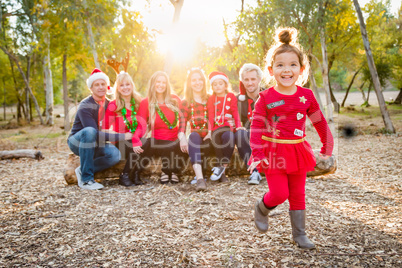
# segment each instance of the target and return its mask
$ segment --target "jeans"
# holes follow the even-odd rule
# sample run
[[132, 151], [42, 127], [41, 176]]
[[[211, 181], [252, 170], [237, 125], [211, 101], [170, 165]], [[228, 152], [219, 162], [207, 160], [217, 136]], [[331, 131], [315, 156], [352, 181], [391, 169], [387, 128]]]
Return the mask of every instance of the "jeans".
[[82, 180], [83, 183], [90, 181], [94, 179], [94, 175], [95, 173], [106, 169], [116, 164], [120, 161], [121, 155], [119, 150], [113, 145], [108, 143], [102, 144], [102, 146], [99, 146], [96, 141], [97, 141], [98, 131], [94, 128], [90, 127], [86, 127], [81, 130], [68, 138], [67, 142], [69, 147], [72, 152], [80, 157], [80, 164]]
[[173, 173], [180, 174], [185, 167], [188, 159], [188, 154], [182, 152], [180, 148], [180, 142], [178, 139], [174, 141], [166, 140], [161, 140], [153, 138], [148, 138], [146, 142], [143, 146], [144, 151], [141, 155], [141, 159], [149, 159], [149, 160], [153, 157], [160, 157], [162, 162], [162, 172], [169, 175]]
[[229, 127], [224, 126], [217, 129], [212, 132], [211, 142], [212, 142], [215, 152], [215, 153], [220, 164], [220, 165], [225, 164], [229, 164], [230, 162], [231, 157], [233, 153], [235, 145], [234, 142], [234, 134]]
[[204, 141], [200, 134], [196, 132], [192, 132], [189, 137], [188, 146], [188, 150], [190, 158], [192, 164], [197, 164], [195, 163], [201, 164], [205, 158], [209, 156], [211, 153], [211, 141], [212, 140], [208, 139]]

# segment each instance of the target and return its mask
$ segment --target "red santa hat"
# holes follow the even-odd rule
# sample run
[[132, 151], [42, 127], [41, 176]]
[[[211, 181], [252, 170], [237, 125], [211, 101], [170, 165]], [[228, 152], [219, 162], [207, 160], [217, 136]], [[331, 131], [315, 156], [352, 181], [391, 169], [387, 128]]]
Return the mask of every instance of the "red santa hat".
[[222, 72], [215, 71], [211, 73], [210, 73], [209, 77], [210, 83], [211, 85], [215, 80], [220, 79], [224, 80], [227, 84], [229, 83], [229, 79], [227, 75], [226, 74]]
[[242, 82], [241, 80], [239, 83], [239, 98], [237, 98], [241, 101], [244, 101], [246, 98], [246, 90], [243, 83]]
[[110, 95], [110, 82], [109, 78], [105, 73], [100, 70], [96, 68], [92, 71], [92, 72], [90, 76], [87, 80], [87, 84], [88, 88], [91, 88], [94, 81], [98, 80], [99, 79], [103, 79], [106, 83], [108, 87], [108, 92]]

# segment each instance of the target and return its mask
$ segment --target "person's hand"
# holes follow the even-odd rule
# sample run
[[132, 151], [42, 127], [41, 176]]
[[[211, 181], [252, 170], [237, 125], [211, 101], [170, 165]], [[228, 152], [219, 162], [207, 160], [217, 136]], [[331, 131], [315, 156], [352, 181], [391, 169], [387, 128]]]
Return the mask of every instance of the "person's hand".
[[136, 154], [140, 154], [145, 151], [140, 147], [142, 146], [135, 146], [134, 148], [133, 146], [133, 150]]
[[203, 138], [203, 141], [206, 141], [207, 139], [211, 139], [211, 132], [207, 132], [209, 133]]
[[[248, 171], [249, 171], [251, 175], [253, 171], [261, 162], [261, 159], [260, 161], [255, 161], [250, 164], [247, 170]], [[262, 160], [267, 166], [269, 164], [267, 159], [263, 159], [265, 160]]]
[[320, 153], [319, 152], [319, 156], [324, 160], [326, 160], [331, 156], [327, 155], [324, 155]]
[[246, 130], [246, 128], [244, 127], [239, 127], [235, 129], [237, 130], [236, 131], [242, 130]]
[[233, 118], [230, 118], [226, 117], [227, 122], [229, 123], [230, 127], [233, 127], [231, 128], [235, 127], [235, 122]]
[[129, 132], [126, 132], [125, 135], [125, 140], [131, 140], [133, 136], [133, 134]]
[[180, 139], [180, 148], [183, 153], [188, 153], [188, 143], [186, 137], [183, 135]]

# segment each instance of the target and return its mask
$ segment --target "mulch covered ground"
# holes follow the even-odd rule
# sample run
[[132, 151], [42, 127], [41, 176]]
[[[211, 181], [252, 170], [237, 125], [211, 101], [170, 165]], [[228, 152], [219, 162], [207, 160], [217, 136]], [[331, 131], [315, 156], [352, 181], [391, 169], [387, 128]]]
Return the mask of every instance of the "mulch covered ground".
[[[230, 185], [210, 184], [207, 192], [196, 193], [189, 183], [162, 186], [152, 177], [145, 186], [126, 188], [118, 185], [116, 178], [104, 181], [105, 189], [101, 191], [85, 191], [75, 186], [68, 186], [63, 179], [63, 170], [68, 152], [63, 136], [41, 142], [41, 150], [46, 158], [40, 162], [30, 159], [0, 160], [0, 266], [9, 267], [27, 266], [34, 267], [266, 267], [402, 267], [402, 225], [401, 220], [402, 194], [402, 136], [398, 135], [378, 135], [359, 135], [351, 139], [336, 137], [337, 146], [334, 152], [338, 157], [338, 169], [335, 174], [308, 179], [306, 184], [307, 192], [308, 235], [317, 244], [317, 250], [304, 251], [292, 244], [287, 202], [273, 211], [270, 220], [270, 231], [266, 234], [261, 234], [256, 231], [253, 220], [253, 207], [256, 199], [260, 198], [268, 190], [266, 181], [257, 186], [247, 186], [247, 178], [231, 177]], [[316, 134], [309, 134], [314, 149], [320, 147]], [[9, 144], [2, 142], [1, 147], [6, 148]]]

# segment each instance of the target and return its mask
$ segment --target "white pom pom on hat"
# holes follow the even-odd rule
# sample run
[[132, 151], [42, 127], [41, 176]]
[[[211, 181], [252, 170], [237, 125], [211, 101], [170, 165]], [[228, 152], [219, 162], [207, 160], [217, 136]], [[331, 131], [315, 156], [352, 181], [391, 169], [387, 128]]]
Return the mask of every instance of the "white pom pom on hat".
[[241, 80], [239, 83], [239, 98], [237, 98], [241, 101], [245, 101], [246, 98], [245, 94], [246, 96], [246, 90], [243, 83], [242, 82]]
[[108, 87], [108, 92], [110, 95], [110, 82], [109, 78], [105, 73], [100, 70], [96, 68], [92, 71], [92, 72], [90, 76], [87, 80], [87, 85], [89, 89], [92, 87], [93, 82], [99, 79], [101, 79], [105, 81]]

